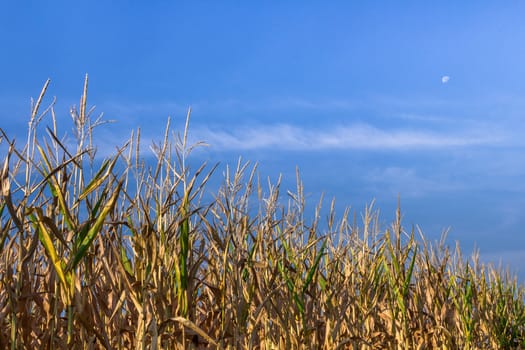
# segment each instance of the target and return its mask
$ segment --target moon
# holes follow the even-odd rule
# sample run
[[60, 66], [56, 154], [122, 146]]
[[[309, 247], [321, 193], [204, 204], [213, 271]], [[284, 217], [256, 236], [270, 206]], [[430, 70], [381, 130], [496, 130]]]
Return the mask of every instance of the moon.
[[444, 84], [448, 83], [450, 79], [450, 76], [446, 75], [444, 75], [443, 77], [442, 75], [441, 82]]

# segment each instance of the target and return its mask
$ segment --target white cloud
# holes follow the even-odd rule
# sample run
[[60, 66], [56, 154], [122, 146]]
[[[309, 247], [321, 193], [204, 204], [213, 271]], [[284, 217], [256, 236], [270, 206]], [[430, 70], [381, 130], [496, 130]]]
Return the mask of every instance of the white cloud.
[[219, 130], [206, 127], [194, 126], [191, 133], [195, 139], [204, 140], [213, 148], [221, 150], [248, 150], [270, 148], [292, 150], [326, 150], [349, 149], [386, 150], [421, 149], [435, 149], [447, 147], [459, 147], [494, 143], [498, 141], [495, 136], [472, 132], [460, 134], [440, 133], [424, 130], [400, 129], [381, 129], [365, 124], [357, 124], [346, 126], [335, 126], [331, 128], [309, 128], [296, 126], [288, 124], [273, 124], [275, 125], [242, 126]]
[[418, 173], [416, 168], [387, 167], [372, 170], [366, 174], [365, 180], [374, 187], [376, 192], [385, 193], [394, 197], [398, 194], [402, 193], [404, 198], [413, 197], [420, 197], [432, 192], [448, 192], [462, 188], [464, 185], [455, 183], [448, 178], [438, 173], [429, 175], [423, 175]]

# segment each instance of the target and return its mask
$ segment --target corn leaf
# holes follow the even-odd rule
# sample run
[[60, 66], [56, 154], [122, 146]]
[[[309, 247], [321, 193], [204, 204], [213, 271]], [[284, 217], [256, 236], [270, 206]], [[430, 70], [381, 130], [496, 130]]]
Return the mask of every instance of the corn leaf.
[[87, 197], [90, 193], [99, 188], [102, 183], [108, 178], [111, 172], [117, 161], [118, 157], [116, 157], [111, 160], [105, 160], [97, 173], [79, 196], [78, 200], [82, 200]]
[[126, 272], [132, 276], [134, 275], [131, 261], [127, 255], [126, 251], [123, 245], [122, 247], [121, 245], [120, 250], [122, 263], [124, 268]]
[[303, 295], [305, 293], [312, 280], [315, 273], [316, 272], [320, 262], [320, 260], [324, 254], [324, 252], [326, 245], [327, 240], [325, 239], [322, 245], [320, 250], [315, 259], [314, 263], [310, 269], [308, 273], [303, 286], [302, 291]]
[[37, 148], [48, 169], [47, 173], [48, 177], [47, 181], [53, 194], [58, 200], [60, 209], [64, 217], [65, 222], [69, 229], [74, 231], [76, 230], [76, 226], [73, 221], [72, 217], [67, 205], [65, 198], [59, 185], [54, 175], [57, 169], [53, 170], [48, 158], [43, 149], [37, 144]]
[[74, 270], [79, 263], [87, 253], [88, 249], [100, 231], [107, 215], [112, 211], [118, 199], [123, 182], [120, 181], [112, 196], [110, 198], [98, 216], [96, 220], [93, 225], [89, 229], [86, 235], [83, 239], [79, 246], [69, 267], [70, 270]]
[[38, 208], [32, 208], [32, 212], [30, 215], [30, 219], [35, 229], [38, 233], [39, 239], [43, 245], [47, 254], [51, 261], [54, 267], [61, 282], [66, 288], [68, 290], [69, 288], [63, 268], [63, 261], [59, 258], [56, 250], [53, 244], [53, 241], [47, 229], [44, 224], [42, 209]]

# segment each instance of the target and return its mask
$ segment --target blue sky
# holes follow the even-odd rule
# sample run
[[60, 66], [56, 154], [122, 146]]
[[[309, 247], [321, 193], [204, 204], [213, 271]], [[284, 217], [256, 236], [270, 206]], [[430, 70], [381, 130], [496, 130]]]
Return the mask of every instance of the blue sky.
[[85, 73], [90, 77], [89, 103], [109, 119], [118, 120], [101, 131], [101, 144], [109, 149], [127, 138], [131, 130], [141, 126], [144, 140], [159, 140], [169, 114], [177, 128], [182, 126], [188, 106], [193, 107], [191, 131], [193, 139], [207, 141], [211, 146], [195, 156], [215, 162], [234, 164], [239, 157], [259, 163], [261, 176], [275, 178], [282, 172], [285, 186], [293, 187], [296, 165], [300, 169], [309, 201], [314, 205], [323, 191], [327, 199], [336, 196], [339, 214], [349, 205], [358, 213], [374, 199], [385, 226], [393, 217], [399, 193], [406, 227], [418, 224], [430, 239], [437, 239], [444, 229], [450, 228], [449, 240], [452, 246], [457, 239], [467, 252], [477, 245], [484, 260], [509, 263], [525, 277], [525, 183], [524, 126], [525, 100], [525, 2], [446, 1], [436, 2], [337, 1], [327, 2], [249, 2], [217, 1], [183, 2], [92, 1], [84, 2], [3, 2], [0, 14], [0, 128], [21, 138], [26, 131], [30, 97], [36, 98], [46, 78], [52, 78], [48, 97], [57, 96], [57, 115], [67, 124], [69, 107], [78, 102]]

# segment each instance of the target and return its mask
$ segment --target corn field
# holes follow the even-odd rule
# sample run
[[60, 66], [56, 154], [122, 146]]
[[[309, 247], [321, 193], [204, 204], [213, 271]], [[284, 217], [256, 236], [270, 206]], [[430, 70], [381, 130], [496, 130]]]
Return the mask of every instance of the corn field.
[[513, 275], [480, 262], [477, 254], [464, 258], [459, 246], [449, 247], [444, 236], [439, 242], [429, 242], [418, 229], [404, 229], [399, 208], [392, 224], [382, 228], [376, 209], [367, 205], [358, 219], [348, 210], [337, 217], [332, 201], [328, 217], [321, 215], [321, 201], [313, 215], [306, 213], [302, 182], [297, 176], [297, 190], [282, 194], [280, 182], [261, 181], [255, 166], [240, 162], [234, 169], [226, 168], [220, 188], [209, 201], [205, 195], [209, 179], [217, 174], [215, 164], [205, 164], [192, 170], [187, 159], [198, 144], [188, 144], [189, 114], [183, 132], [174, 134], [168, 122], [163, 140], [145, 147], [155, 155], [155, 161], [146, 160], [139, 130], [132, 132], [128, 142], [116, 149], [112, 156], [100, 160], [92, 135], [105, 123], [87, 107], [87, 76], [78, 108], [71, 108], [73, 143], [61, 137], [70, 126], [57, 125], [54, 106], [41, 107], [49, 80], [32, 106], [27, 141], [20, 145], [1, 129], [0, 214], [0, 349], [428, 349], [525, 349], [525, 290]]

